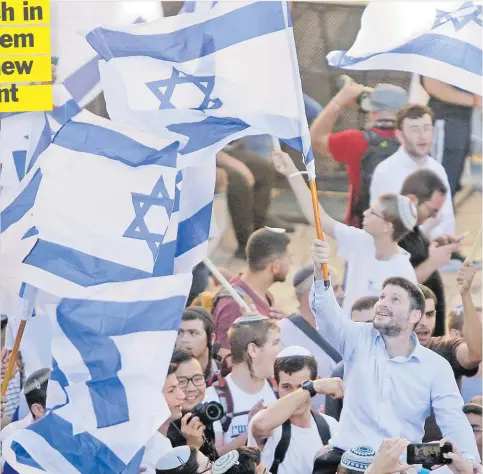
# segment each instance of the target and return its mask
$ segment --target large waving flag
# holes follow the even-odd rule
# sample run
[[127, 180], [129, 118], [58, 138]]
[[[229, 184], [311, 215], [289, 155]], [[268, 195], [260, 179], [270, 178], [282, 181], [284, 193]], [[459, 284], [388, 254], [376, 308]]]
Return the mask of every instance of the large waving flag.
[[482, 95], [482, 64], [483, 6], [473, 1], [459, 2], [372, 2], [365, 8], [361, 23], [361, 28], [354, 44], [348, 51], [332, 51], [327, 57], [329, 64], [334, 67], [359, 70], [394, 70], [411, 72], [438, 79], [476, 94]]
[[185, 159], [192, 152], [212, 146], [218, 150], [228, 142], [243, 135], [268, 133], [285, 141], [305, 154], [309, 169], [313, 171], [313, 159], [302, 93], [289, 9], [287, 2], [219, 2], [205, 11], [179, 15], [147, 24], [118, 29], [97, 28], [86, 36], [91, 45], [107, 63], [101, 69], [108, 110], [114, 121], [142, 122], [148, 127], [165, 126], [190, 138], [184, 149]]
[[3, 444], [3, 456], [11, 467], [23, 474], [46, 472], [50, 474], [90, 474], [94, 472], [138, 474], [143, 452], [143, 447], [152, 435], [169, 416], [169, 409], [162, 395], [162, 388], [191, 282], [191, 273], [179, 275], [100, 285], [95, 287], [71, 289], [53, 307], [53, 338], [52, 342], [53, 364], [48, 395], [55, 394], [60, 403], [39, 420], [25, 429], [18, 431]]
[[113, 125], [110, 121], [83, 111], [60, 129], [51, 145], [41, 155], [16, 192], [3, 200], [0, 213], [1, 222], [2, 254], [21, 244], [21, 240], [33, 240], [35, 244], [24, 261], [21, 280], [38, 288], [62, 296], [66, 282], [85, 287], [101, 284], [147, 278], [153, 275], [156, 260], [169, 230], [170, 218], [175, 209], [177, 168], [176, 163], [179, 142], [143, 132], [135, 132]]
[[83, 111], [59, 130], [50, 146], [41, 154], [15, 194], [3, 199], [1, 210], [1, 244], [0, 267], [13, 253], [23, 262], [10, 267], [22, 283], [21, 295], [28, 304], [23, 307], [30, 312], [31, 303], [40, 304], [37, 295], [25, 291], [33, 288], [49, 298], [40, 301], [51, 319], [53, 363], [50, 386], [56, 388], [56, 406], [43, 418], [28, 428], [18, 432], [4, 444], [3, 453], [9, 465], [21, 473], [45, 471], [53, 474], [102, 472], [109, 473], [138, 473], [144, 444], [169, 415], [161, 391], [192, 277], [191, 272], [165, 276], [156, 276], [157, 258], [167, 258], [162, 245], [170, 247], [170, 228], [177, 236], [176, 213], [182, 200], [176, 163], [179, 141], [130, 130]]

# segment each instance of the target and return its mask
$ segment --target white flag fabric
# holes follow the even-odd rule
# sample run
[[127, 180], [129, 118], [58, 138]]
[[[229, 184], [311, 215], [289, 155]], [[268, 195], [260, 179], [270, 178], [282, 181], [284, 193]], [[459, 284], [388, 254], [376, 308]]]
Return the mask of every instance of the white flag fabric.
[[11, 467], [23, 474], [46, 472], [50, 474], [138, 473], [145, 443], [169, 416], [169, 409], [162, 395], [162, 388], [176, 338], [180, 320], [191, 284], [191, 274], [176, 275], [128, 282], [112, 283], [86, 288], [78, 287], [67, 292], [52, 309], [52, 345], [53, 363], [48, 395], [56, 394], [59, 403], [42, 418], [27, 428], [16, 432], [2, 444], [3, 456]]
[[205, 11], [179, 15], [146, 24], [116, 29], [96, 28], [86, 36], [90, 44], [107, 63], [104, 67], [106, 78], [103, 82], [109, 112], [114, 120], [137, 120], [154, 127], [163, 125], [176, 132], [189, 136], [190, 140], [186, 146], [193, 152], [216, 144], [218, 151], [224, 143], [242, 135], [266, 133], [278, 137], [304, 153], [309, 171], [314, 174], [313, 156], [304, 105], [289, 9], [287, 2], [219, 2]]
[[438, 79], [476, 94], [482, 95], [482, 34], [483, 6], [472, 1], [457, 2], [372, 2], [366, 8], [362, 17], [360, 30], [355, 42], [348, 51], [333, 51], [327, 55], [329, 65], [339, 68], [361, 70], [389, 70], [406, 71]]

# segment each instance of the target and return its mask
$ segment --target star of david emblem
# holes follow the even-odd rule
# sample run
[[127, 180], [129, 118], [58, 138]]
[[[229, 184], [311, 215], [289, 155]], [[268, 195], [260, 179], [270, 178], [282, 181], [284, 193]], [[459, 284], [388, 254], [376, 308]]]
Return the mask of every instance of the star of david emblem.
[[172, 102], [176, 87], [185, 84], [190, 84], [197, 88], [203, 94], [203, 98], [198, 106], [190, 107], [190, 109], [203, 111], [217, 109], [222, 106], [222, 101], [218, 98], [211, 98], [210, 96], [213, 90], [215, 83], [215, 76], [196, 76], [185, 74], [174, 67], [170, 78], [164, 80], [154, 81], [145, 84], [160, 101], [159, 109], [173, 109], [178, 107]]
[[146, 241], [153, 255], [153, 261], [155, 260], [158, 250], [164, 239], [164, 233], [150, 232], [146, 223], [145, 218], [149, 210], [154, 206], [165, 208], [167, 215], [171, 215], [174, 203], [174, 200], [170, 198], [165, 185], [162, 175], [155, 185], [151, 193], [148, 195], [137, 193], [132, 193], [132, 198], [135, 214], [135, 218], [123, 235], [123, 237], [131, 238]]
[[461, 5], [456, 11], [448, 12], [440, 10], [436, 10], [436, 20], [433, 29], [438, 27], [443, 24], [451, 21], [456, 31], [460, 30], [473, 21], [479, 26], [483, 26], [482, 15], [483, 7], [480, 5], [475, 5], [471, 0]]

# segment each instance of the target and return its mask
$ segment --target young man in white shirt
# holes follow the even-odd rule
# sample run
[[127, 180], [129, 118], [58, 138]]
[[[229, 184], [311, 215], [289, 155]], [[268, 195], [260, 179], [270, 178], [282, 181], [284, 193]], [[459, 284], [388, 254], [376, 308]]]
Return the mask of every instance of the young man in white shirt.
[[[411, 232], [416, 224], [417, 215], [416, 208], [407, 197], [394, 194], [386, 194], [378, 198], [364, 214], [362, 229], [348, 226], [335, 220], [327, 214], [321, 205], [319, 205], [324, 232], [335, 239], [338, 245], [338, 254], [347, 262], [345, 294], [343, 309], [349, 319], [352, 305], [359, 297], [378, 295], [383, 281], [390, 276], [399, 276], [416, 283], [416, 275], [409, 259], [409, 254], [398, 246], [398, 241]], [[298, 171], [288, 154], [275, 151], [272, 155], [276, 169], [287, 176], [301, 208], [310, 222], [314, 224], [314, 218], [311, 213], [312, 203], [310, 192], [302, 177], [293, 173]]]
[[249, 426], [248, 446], [262, 446], [262, 460], [272, 474], [304, 474], [312, 471], [316, 455], [323, 446], [328, 444], [333, 430], [338, 429], [336, 420], [311, 410], [311, 400], [317, 393], [338, 397], [343, 396], [343, 384], [341, 379], [317, 379], [317, 362], [307, 349], [296, 346], [290, 346], [281, 351], [275, 362], [274, 373], [280, 399], [255, 415]]
[[[406, 178], [415, 171], [422, 169], [429, 169], [436, 173], [443, 182], [447, 189], [450, 189], [447, 175], [444, 167], [429, 155], [432, 144], [433, 132], [433, 112], [429, 107], [416, 104], [412, 104], [400, 109], [397, 114], [397, 129], [396, 133], [401, 145], [398, 151], [378, 165], [375, 170], [372, 178], [370, 191], [371, 201], [388, 192], [399, 193]], [[452, 200], [449, 195], [445, 200], [438, 217], [429, 220], [424, 226], [425, 232], [436, 238], [442, 234], [455, 235], [455, 218]]]
[[280, 341], [280, 332], [277, 322], [273, 320], [258, 314], [251, 314], [237, 319], [228, 332], [233, 366], [232, 371], [226, 378], [220, 378], [211, 385], [216, 393], [212, 400], [222, 403], [226, 415], [221, 421], [222, 432], [216, 431], [218, 424], [215, 428], [216, 449], [220, 455], [246, 444], [248, 436], [247, 429], [252, 416], [266, 405], [276, 401], [276, 396], [267, 379], [273, 377], [274, 364], [276, 357], [282, 348]]

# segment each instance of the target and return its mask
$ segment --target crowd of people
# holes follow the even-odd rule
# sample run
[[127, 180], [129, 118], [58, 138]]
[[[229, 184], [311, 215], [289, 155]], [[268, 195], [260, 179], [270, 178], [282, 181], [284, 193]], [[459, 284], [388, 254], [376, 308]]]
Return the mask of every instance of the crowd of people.
[[[290, 225], [267, 214], [276, 169], [287, 178], [307, 221], [314, 223], [310, 191], [289, 154], [274, 150], [270, 162], [249, 149], [250, 142], [237, 142], [217, 154], [217, 191], [226, 190], [237, 241], [236, 257], [246, 261], [246, 270], [239, 275], [220, 268], [231, 284], [230, 290], [214, 278], [209, 288], [209, 273], [200, 265], [181, 323], [168, 372], [159, 386], [171, 414], [146, 443], [140, 470], [148, 474], [307, 474], [354, 473], [389, 474], [420, 469], [407, 463], [406, 450], [410, 443], [433, 442], [452, 445], [444, 457], [452, 463], [437, 467], [440, 473], [469, 474], [481, 470], [482, 442], [482, 400], [481, 395], [464, 404], [460, 391], [462, 378], [476, 376], [482, 361], [482, 315], [472, 296], [477, 266], [460, 254], [463, 236], [455, 236], [455, 220], [452, 199], [458, 188], [462, 167], [443, 157], [442, 165], [431, 156], [435, 115], [473, 106], [462, 90], [451, 98], [467, 102], [451, 106], [442, 92], [448, 91], [432, 81], [424, 82], [438, 107], [434, 112], [428, 106], [409, 104], [405, 90], [381, 83], [359, 104], [368, 117], [365, 130], [331, 131], [342, 110], [360, 97], [364, 87], [349, 81], [319, 114], [310, 127], [315, 150], [348, 166], [350, 193], [345, 224], [332, 218], [320, 202], [320, 213], [324, 232], [335, 239], [339, 256], [346, 262], [343, 276], [330, 266], [331, 250], [326, 240], [314, 240], [310, 253], [312, 264], [296, 270], [292, 288], [299, 307], [291, 316], [281, 310], [269, 289], [278, 282], [285, 282], [292, 266]], [[20, 357], [6, 397], [2, 399], [2, 427], [0, 441], [45, 415], [50, 369], [46, 368], [26, 375]], [[461, 298], [461, 307], [447, 312], [443, 283], [439, 271], [453, 260], [461, 262], [455, 278]], [[2, 380], [11, 352], [2, 350]], [[328, 265], [331, 287], [325, 288], [322, 267]], [[234, 290], [247, 305], [249, 312], [233, 296]], [[2, 334], [8, 321], [2, 317]]]

